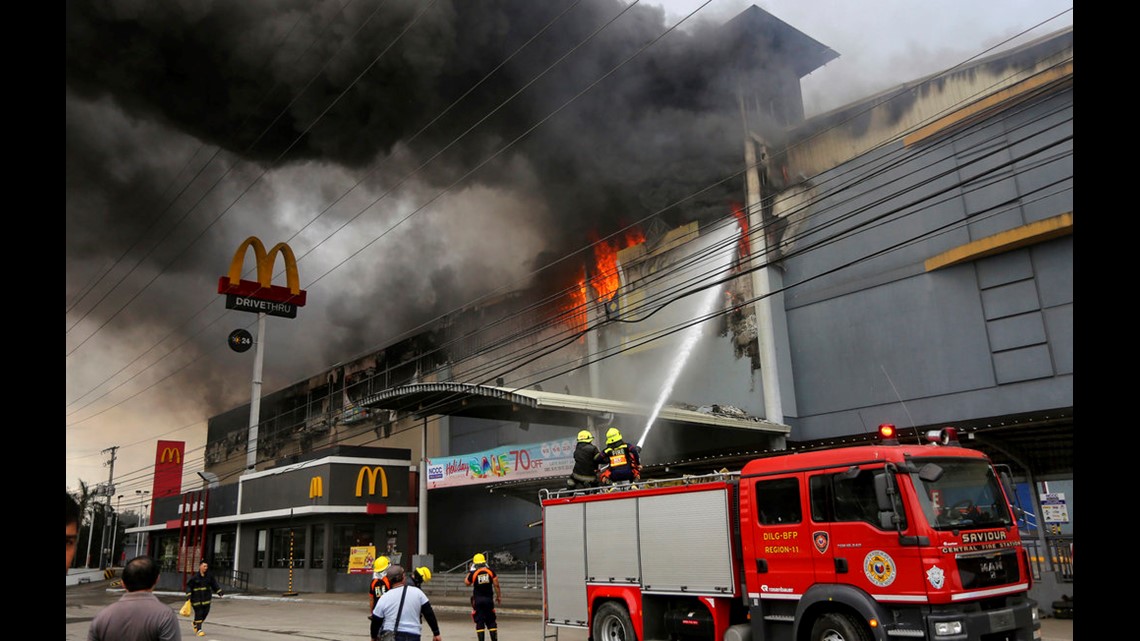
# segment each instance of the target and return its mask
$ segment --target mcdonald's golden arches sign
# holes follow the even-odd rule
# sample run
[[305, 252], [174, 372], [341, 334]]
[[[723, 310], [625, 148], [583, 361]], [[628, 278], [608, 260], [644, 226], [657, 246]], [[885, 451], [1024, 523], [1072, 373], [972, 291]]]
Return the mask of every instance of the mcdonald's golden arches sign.
[[[296, 259], [289, 245], [282, 242], [275, 245], [267, 252], [261, 240], [254, 236], [250, 236], [240, 244], [232, 259], [228, 275], [219, 278], [218, 293], [226, 295], [226, 308], [241, 311], [258, 312], [295, 319], [297, 308], [306, 304], [306, 291], [300, 289]], [[245, 256], [249, 248], [253, 248], [257, 277], [256, 281], [241, 280]], [[286, 286], [273, 285], [271, 281], [277, 254], [282, 256], [286, 274]]]

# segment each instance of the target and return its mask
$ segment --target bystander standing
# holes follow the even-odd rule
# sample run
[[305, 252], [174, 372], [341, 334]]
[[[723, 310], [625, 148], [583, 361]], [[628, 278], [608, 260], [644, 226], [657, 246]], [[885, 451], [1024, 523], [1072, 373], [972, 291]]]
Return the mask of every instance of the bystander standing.
[[122, 572], [122, 583], [127, 592], [119, 600], [100, 611], [92, 621], [86, 641], [181, 641], [180, 627], [174, 609], [160, 601], [153, 592], [159, 578], [159, 568], [155, 560], [147, 556], [139, 556], [127, 562]]

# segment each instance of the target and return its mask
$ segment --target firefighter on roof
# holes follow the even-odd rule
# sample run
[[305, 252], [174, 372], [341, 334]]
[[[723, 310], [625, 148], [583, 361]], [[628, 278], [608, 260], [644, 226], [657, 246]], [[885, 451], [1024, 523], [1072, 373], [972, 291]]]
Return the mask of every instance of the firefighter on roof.
[[597, 478], [599, 449], [593, 444], [594, 439], [593, 434], [587, 430], [581, 430], [578, 434], [576, 447], [574, 453], [574, 467], [570, 476], [567, 480], [567, 485], [572, 488], [581, 487], [594, 487], [599, 483]]
[[640, 479], [640, 447], [628, 444], [624, 441], [621, 432], [615, 427], [610, 427], [606, 434], [606, 448], [598, 454], [596, 461], [609, 465], [602, 477], [603, 484], [615, 481], [627, 481], [634, 482]]
[[490, 633], [490, 641], [497, 641], [497, 624], [494, 604], [501, 604], [501, 591], [497, 575], [487, 564], [485, 556], [481, 553], [477, 553], [472, 557], [473, 564], [465, 579], [465, 584], [473, 587], [473, 593], [471, 597], [472, 615], [477, 633], [478, 641], [486, 641], [484, 629]]

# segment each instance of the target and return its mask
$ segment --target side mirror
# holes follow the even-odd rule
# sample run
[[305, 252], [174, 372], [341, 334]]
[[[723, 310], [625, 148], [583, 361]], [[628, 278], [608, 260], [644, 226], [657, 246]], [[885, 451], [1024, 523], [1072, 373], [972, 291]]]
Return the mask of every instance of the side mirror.
[[878, 510], [881, 512], [893, 512], [894, 507], [892, 499], [890, 495], [893, 490], [889, 488], [888, 481], [888, 475], [885, 473], [874, 476], [874, 484]]
[[999, 477], [1002, 488], [1013, 511], [1016, 518], [1020, 519], [1025, 516], [1026, 512], [1020, 505], [1019, 497], [1015, 492], [1015, 486], [1011, 474], [1004, 469], [999, 472]]

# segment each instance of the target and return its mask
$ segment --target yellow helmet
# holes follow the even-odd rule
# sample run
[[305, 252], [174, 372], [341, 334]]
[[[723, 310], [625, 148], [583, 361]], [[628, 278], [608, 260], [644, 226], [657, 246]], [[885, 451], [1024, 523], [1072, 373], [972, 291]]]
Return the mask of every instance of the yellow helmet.
[[486, 563], [486, 557], [481, 553], [475, 553], [473, 557], [473, 563], [477, 564], [481, 564]]
[[374, 572], [383, 572], [390, 566], [390, 561], [388, 557], [384, 556], [380, 556], [374, 560]]
[[577, 436], [577, 442], [593, 442], [593, 437], [592, 433], [587, 430], [581, 430]]
[[431, 580], [432, 576], [430, 569], [424, 566], [421, 566], [415, 570], [420, 576], [422, 581], [427, 582]]
[[619, 430], [615, 427], [610, 427], [606, 433], [606, 444], [609, 445], [621, 440], [622, 440], [622, 436]]

